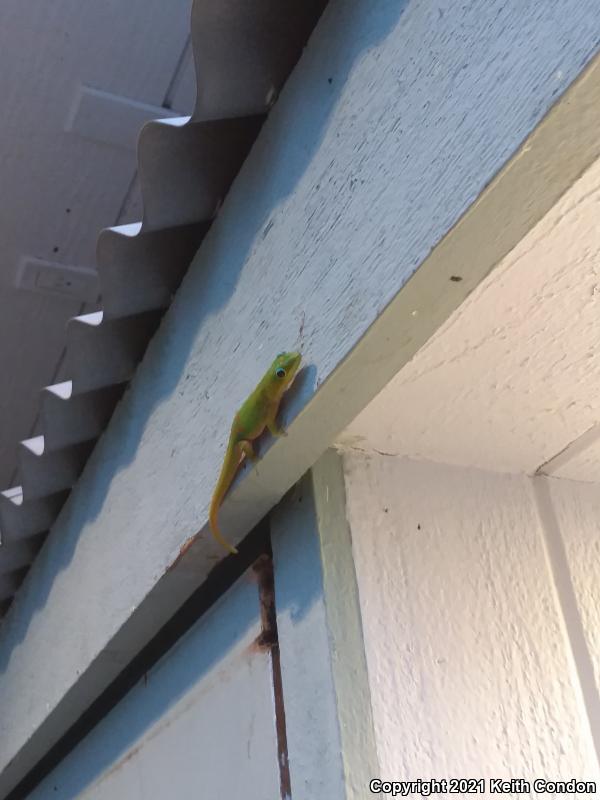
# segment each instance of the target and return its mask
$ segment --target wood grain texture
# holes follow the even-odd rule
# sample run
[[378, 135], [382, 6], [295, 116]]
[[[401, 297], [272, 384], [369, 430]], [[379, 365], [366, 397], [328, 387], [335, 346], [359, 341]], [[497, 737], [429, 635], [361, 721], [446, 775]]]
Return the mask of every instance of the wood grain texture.
[[545, 555], [544, 539], [528, 479], [405, 459], [347, 454], [345, 461], [348, 514], [355, 556], [379, 756], [384, 778], [400, 775], [410, 780], [425, 776], [584, 776], [597, 780], [600, 774], [562, 619]]
[[[198, 254], [129, 391], [55, 527], [0, 635], [1, 708], [0, 745], [0, 789], [48, 745], [199, 583], [221, 553], [204, 535], [173, 568], [183, 542], [202, 529], [232, 415], [276, 352], [299, 343], [309, 367], [285, 406], [284, 421], [293, 420], [287, 439], [275, 442], [256, 471], [246, 471], [223, 507], [222, 528], [235, 543], [264, 515], [484, 276], [570, 184], [598, 151], [597, 128], [588, 123], [599, 107], [588, 99], [596, 90], [595, 73], [561, 104], [560, 114], [540, 127], [539, 146], [520, 155], [492, 184], [486, 205], [481, 199], [460, 227], [438, 248], [400, 293], [410, 276], [471, 205], [599, 48], [600, 25], [594, 0], [524, 4], [502, 1], [433, 7], [426, 0], [362, 2], [332, 1], [282, 94]], [[457, 260], [468, 259], [467, 277], [454, 294], [447, 274]], [[564, 160], [548, 159], [557, 139], [566, 142]], [[353, 349], [369, 329], [369, 347]], [[406, 298], [387, 312], [381, 310], [395, 297]], [[44, 671], [32, 672], [29, 665], [44, 663]], [[420, 317], [410, 316], [417, 298]]]

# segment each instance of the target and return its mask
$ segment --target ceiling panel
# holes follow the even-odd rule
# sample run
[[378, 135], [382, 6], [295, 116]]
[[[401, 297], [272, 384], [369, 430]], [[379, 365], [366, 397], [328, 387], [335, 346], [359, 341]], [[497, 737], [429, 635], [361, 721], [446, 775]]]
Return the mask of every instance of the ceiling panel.
[[[64, 345], [67, 319], [90, 306], [89, 270], [94, 270], [96, 242], [99, 230], [140, 212], [136, 182], [135, 130], [147, 119], [168, 115], [173, 86], [188, 86], [194, 67], [186, 62], [192, 0], [96, 0], [90, 3], [79, 0], [3, 0], [0, 12], [0, 93], [4, 101], [3, 123], [0, 132], [0, 290], [0, 373], [3, 377], [0, 395], [0, 489], [9, 485], [14, 470], [16, 444], [33, 430], [39, 403], [39, 389], [53, 380]], [[192, 94], [183, 90], [177, 94], [177, 113], [191, 112]], [[52, 265], [72, 267], [73, 281], [63, 280]], [[50, 264], [49, 269], [31, 277], [31, 264]]]
[[[585, 436], [600, 420], [600, 167], [597, 162], [474, 292], [411, 361], [345, 432], [342, 441], [357, 447], [373, 448], [382, 452], [511, 472], [532, 473], [564, 450], [567, 456], [559, 461], [560, 474], [594, 481], [600, 474], [600, 448]], [[569, 472], [567, 466], [571, 451], [579, 464]]]

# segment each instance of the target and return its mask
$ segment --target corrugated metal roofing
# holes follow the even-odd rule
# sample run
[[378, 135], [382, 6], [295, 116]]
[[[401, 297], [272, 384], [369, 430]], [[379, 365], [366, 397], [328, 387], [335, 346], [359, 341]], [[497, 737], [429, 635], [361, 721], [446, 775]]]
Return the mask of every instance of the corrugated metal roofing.
[[191, 22], [191, 39], [196, 68], [197, 98], [192, 116], [155, 121], [144, 125], [138, 140], [138, 164], [144, 209], [142, 222], [106, 229], [98, 237], [97, 262], [103, 310], [73, 318], [68, 326], [67, 347], [58, 383], [43, 389], [40, 400], [41, 434], [20, 444], [19, 485], [0, 494], [0, 616], [5, 612], [113, 411], [188, 266], [285, 81], [325, 5], [327, 0], [253, 0], [194, 0]]

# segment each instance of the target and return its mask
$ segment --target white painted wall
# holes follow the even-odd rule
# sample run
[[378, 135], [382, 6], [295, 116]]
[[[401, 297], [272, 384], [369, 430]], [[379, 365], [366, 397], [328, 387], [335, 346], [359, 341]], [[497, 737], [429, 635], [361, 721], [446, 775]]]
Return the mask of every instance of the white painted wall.
[[531, 478], [348, 451], [344, 458], [348, 519], [351, 526], [379, 760], [384, 778], [393, 780], [439, 777], [599, 778], [594, 738], [598, 742], [597, 688], [589, 683], [589, 661], [598, 673], [599, 658], [596, 559], [600, 538], [598, 499], [589, 486], [542, 478]]
[[549, 534], [553, 567], [574, 649], [578, 655], [584, 687], [589, 694], [589, 705], [593, 721], [596, 743], [600, 742], [600, 610], [598, 599], [600, 595], [600, 493], [597, 485], [567, 480], [551, 480], [537, 483], [538, 493], [545, 508], [544, 521]]

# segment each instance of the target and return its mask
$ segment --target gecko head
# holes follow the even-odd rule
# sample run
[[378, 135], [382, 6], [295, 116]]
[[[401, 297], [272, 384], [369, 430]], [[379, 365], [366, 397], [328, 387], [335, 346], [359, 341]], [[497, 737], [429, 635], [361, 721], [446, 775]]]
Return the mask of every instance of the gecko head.
[[283, 352], [276, 357], [271, 367], [270, 372], [272, 380], [272, 384], [277, 387], [277, 392], [280, 396], [290, 386], [294, 379], [301, 363], [301, 354], [298, 352]]

